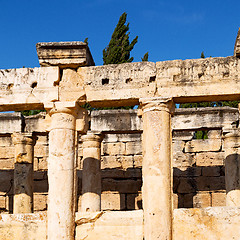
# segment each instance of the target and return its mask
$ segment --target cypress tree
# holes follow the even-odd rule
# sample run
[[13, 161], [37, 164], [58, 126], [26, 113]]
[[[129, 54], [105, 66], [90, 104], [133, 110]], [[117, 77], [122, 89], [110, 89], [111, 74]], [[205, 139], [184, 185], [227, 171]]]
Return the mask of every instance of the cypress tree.
[[148, 61], [149, 54], [148, 53], [148, 52], [144, 54], [143, 58], [140, 59], [143, 61]]
[[130, 53], [134, 46], [137, 42], [138, 38], [138, 36], [135, 37], [131, 43], [130, 44], [129, 37], [129, 33], [130, 35], [129, 28], [129, 23], [126, 24], [127, 13], [125, 11], [120, 17], [116, 27], [113, 33], [110, 41], [108, 45], [103, 51], [103, 63], [104, 65], [109, 64], [117, 64], [121, 63], [132, 62], [134, 57], [130, 57]]

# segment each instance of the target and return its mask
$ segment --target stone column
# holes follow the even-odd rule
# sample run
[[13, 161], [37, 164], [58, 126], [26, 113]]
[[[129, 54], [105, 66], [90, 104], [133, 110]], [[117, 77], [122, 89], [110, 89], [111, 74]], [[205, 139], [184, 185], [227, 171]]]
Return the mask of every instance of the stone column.
[[142, 168], [143, 184], [143, 200], [144, 222], [144, 240], [154, 240], [158, 239], [163, 240], [168, 240], [172, 239], [172, 172], [171, 161], [172, 157], [171, 150], [172, 141], [171, 132], [171, 115], [174, 110], [174, 104], [171, 98], [151, 98], [149, 99], [140, 99], [143, 122], [143, 138], [142, 142], [143, 148], [143, 164]]
[[98, 133], [88, 132], [87, 135], [82, 136], [83, 144], [83, 159], [82, 182], [82, 186], [81, 209], [82, 212], [95, 212], [101, 210], [101, 143], [102, 137], [101, 139], [101, 134]]
[[240, 129], [225, 129], [224, 132], [224, 140], [225, 162], [225, 173], [226, 195], [226, 205], [229, 206], [236, 207], [240, 207], [240, 147]]
[[49, 135], [49, 150], [48, 173], [49, 188], [48, 197], [48, 240], [74, 240], [75, 216], [74, 192], [75, 183], [74, 185], [75, 150], [76, 120], [79, 114], [85, 112], [85, 109], [80, 108], [74, 103], [66, 103], [56, 102], [50, 111], [48, 108], [48, 113], [51, 118], [51, 123]]
[[33, 210], [33, 171], [34, 147], [35, 141], [32, 135], [21, 133], [15, 133], [11, 135], [15, 146], [15, 151], [14, 174], [14, 196], [13, 209], [13, 213], [31, 213]]

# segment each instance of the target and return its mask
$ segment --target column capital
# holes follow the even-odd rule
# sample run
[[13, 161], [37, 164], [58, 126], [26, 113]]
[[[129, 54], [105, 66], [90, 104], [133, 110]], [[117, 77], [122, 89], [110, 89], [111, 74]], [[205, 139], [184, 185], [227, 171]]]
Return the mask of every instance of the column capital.
[[100, 147], [101, 142], [103, 138], [102, 134], [103, 133], [99, 132], [88, 131], [86, 135], [82, 135], [81, 140], [82, 138], [83, 144], [83, 148], [96, 148]]
[[87, 131], [88, 127], [88, 113], [86, 109], [79, 106], [78, 102], [74, 102], [68, 101], [70, 102], [53, 102], [45, 104], [44, 106], [47, 111], [47, 115], [45, 120], [46, 122], [46, 127], [48, 132], [52, 129], [61, 129], [66, 128], [78, 131], [79, 132], [84, 133]]
[[86, 135], [82, 135], [82, 140], [85, 141], [98, 141], [98, 142], [102, 141], [102, 132], [96, 131], [88, 131]]
[[35, 145], [36, 139], [36, 137], [29, 133], [25, 133], [15, 132], [11, 135], [12, 137], [13, 143], [14, 145], [18, 144], [31, 145]]
[[172, 98], [168, 98], [157, 97], [153, 98], [143, 98], [139, 99], [141, 112], [143, 112], [140, 114], [142, 114], [149, 111], [165, 111], [173, 115], [175, 108], [175, 106]]

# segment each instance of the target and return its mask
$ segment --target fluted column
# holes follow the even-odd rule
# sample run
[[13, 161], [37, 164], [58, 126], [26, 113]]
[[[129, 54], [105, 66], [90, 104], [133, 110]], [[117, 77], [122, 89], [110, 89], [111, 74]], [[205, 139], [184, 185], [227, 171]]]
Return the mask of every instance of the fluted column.
[[168, 240], [172, 239], [172, 190], [171, 149], [171, 115], [174, 110], [174, 104], [171, 98], [151, 98], [149, 99], [140, 99], [143, 122], [143, 138], [142, 142], [143, 148], [143, 164], [142, 168], [143, 184], [143, 200], [144, 222], [144, 240], [154, 240], [159, 239], [164, 240]]
[[83, 144], [83, 159], [82, 182], [82, 190], [81, 207], [81, 211], [86, 212], [93, 212], [101, 210], [101, 142], [102, 138], [100, 133], [88, 132], [87, 135], [82, 136]]
[[33, 147], [35, 143], [35, 139], [31, 135], [22, 133], [13, 133], [12, 136], [13, 142], [15, 146], [15, 151], [14, 174], [14, 194], [13, 209], [13, 213], [31, 213], [33, 210], [33, 169], [34, 149]]
[[48, 113], [51, 118], [51, 125], [49, 135], [49, 151], [48, 174], [49, 187], [48, 198], [48, 240], [74, 240], [75, 216], [75, 205], [74, 200], [75, 186], [74, 182], [75, 154], [76, 121], [79, 114], [85, 112], [85, 109], [80, 108], [77, 104], [56, 102], [51, 109], [48, 109]]
[[225, 173], [226, 195], [226, 205], [229, 206], [236, 207], [240, 207], [240, 147], [240, 129], [225, 129], [224, 132], [224, 140], [225, 162]]

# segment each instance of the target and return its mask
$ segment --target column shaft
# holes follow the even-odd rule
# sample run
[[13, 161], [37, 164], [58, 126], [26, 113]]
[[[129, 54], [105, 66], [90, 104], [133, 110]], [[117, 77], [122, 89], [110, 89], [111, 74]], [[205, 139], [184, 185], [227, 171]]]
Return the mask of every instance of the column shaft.
[[171, 161], [171, 112], [173, 109], [173, 102], [169, 99], [164, 99], [159, 98], [155, 99], [143, 99], [141, 100], [143, 115], [142, 114], [143, 122], [143, 167], [142, 171], [143, 177], [143, 199], [144, 221], [144, 236], [145, 240], [156, 240], [154, 239], [168, 240], [172, 239], [172, 187], [171, 180], [172, 176]]
[[48, 199], [48, 239], [51, 240], [73, 240], [74, 238], [75, 217], [74, 200], [74, 172], [75, 150], [75, 137], [76, 115], [73, 109], [63, 108], [61, 109], [54, 109], [50, 111], [51, 119], [51, 127], [49, 135], [49, 150], [48, 173], [49, 186]]
[[82, 136], [83, 144], [83, 159], [82, 182], [82, 188], [81, 207], [81, 211], [86, 212], [93, 212], [101, 210], [101, 150], [100, 152], [101, 146], [101, 135], [99, 134], [88, 132], [87, 135]]
[[13, 213], [31, 213], [33, 210], [33, 161], [34, 155], [33, 146], [35, 142], [32, 137], [23, 133], [15, 133], [11, 136], [13, 137], [13, 142], [15, 146], [15, 152], [14, 175], [14, 194], [13, 209]]
[[226, 193], [226, 204], [227, 206], [238, 207], [240, 206], [240, 148], [239, 150], [240, 142], [240, 129], [230, 129], [228, 130], [230, 131], [224, 130], [228, 132], [224, 137], [225, 162], [225, 173]]

